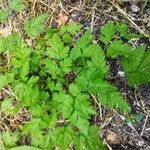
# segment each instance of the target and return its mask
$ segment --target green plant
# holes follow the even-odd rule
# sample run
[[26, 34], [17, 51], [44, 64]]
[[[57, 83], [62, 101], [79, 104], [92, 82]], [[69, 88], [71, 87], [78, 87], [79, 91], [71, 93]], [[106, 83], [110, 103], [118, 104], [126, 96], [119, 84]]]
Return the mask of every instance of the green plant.
[[135, 123], [144, 119], [144, 115], [140, 114], [135, 115], [131, 114], [123, 121], [126, 123]]
[[5, 10], [0, 10], [0, 23], [7, 20], [8, 16], [9, 16], [7, 11]]
[[0, 23], [4, 22], [5, 21], [9, 18], [9, 10], [17, 11], [21, 11], [25, 9], [25, 7], [24, 0], [10, 0], [9, 2], [10, 10], [9, 8], [5, 8], [3, 11], [1, 8], [0, 13]]
[[21, 11], [25, 9], [25, 7], [24, 0], [11, 0], [10, 3], [10, 8], [15, 11]]
[[35, 37], [39, 35], [44, 32], [45, 29], [43, 24], [44, 24], [49, 15], [47, 14], [43, 14], [38, 16], [34, 18], [33, 18], [30, 20], [26, 22], [25, 21], [25, 26], [24, 27], [28, 36], [31, 37]]
[[13, 132], [13, 134], [12, 134], [8, 131], [3, 131], [1, 134], [2, 139], [3, 141], [3, 145], [4, 143], [3, 150], [5, 145], [5, 147], [15, 147], [16, 145], [17, 140], [18, 142], [19, 136], [18, 132]]
[[[34, 48], [29, 47], [18, 33], [14, 33], [7, 37], [1, 37], [0, 52], [4, 57], [6, 52], [11, 56], [10, 62], [7, 62], [1, 59], [3, 66], [2, 67], [0, 82], [0, 90], [9, 87], [11, 87], [13, 93], [7, 99], [2, 101], [2, 111], [4, 112], [9, 109], [13, 115], [14, 114], [23, 107], [27, 110], [31, 117], [30, 121], [26, 123], [20, 129], [19, 136], [28, 135], [31, 140], [31, 146], [37, 147], [46, 150], [58, 147], [63, 150], [65, 150], [70, 146], [78, 150], [82, 150], [86, 149], [91, 150], [105, 149], [105, 147], [100, 139], [98, 132], [101, 130], [90, 122], [91, 117], [96, 114], [96, 110], [93, 104], [93, 97], [103, 106], [108, 106], [109, 108], [128, 113], [130, 112], [130, 107], [116, 87], [109, 82], [109, 67], [106, 62], [105, 54], [100, 45], [94, 41], [94, 37], [90, 31], [88, 30], [75, 41], [73, 40], [73, 36], [80, 31], [82, 26], [75, 23], [64, 25], [58, 29], [49, 28], [45, 30], [43, 25], [47, 18], [45, 14], [29, 20], [25, 24], [25, 29], [28, 36], [35, 39], [35, 44]], [[110, 22], [102, 28], [100, 40], [108, 46], [107, 56], [114, 57], [124, 54], [123, 49], [129, 46], [119, 41], [111, 42], [116, 33], [116, 29], [114, 23]], [[2, 135], [2, 139], [4, 146], [10, 148], [16, 146], [16, 141], [13, 146], [8, 144]], [[17, 106], [12, 108], [12, 104], [16, 99], [20, 101]], [[117, 42], [117, 50], [112, 48], [114, 42]], [[147, 63], [145, 61], [144, 67]], [[30, 149], [33, 147], [27, 147]]]
[[[107, 42], [107, 56], [114, 59], [119, 58], [121, 64], [124, 70], [127, 77], [128, 83], [130, 86], [135, 87], [140, 85], [149, 83], [150, 81], [150, 51], [146, 49], [148, 47], [145, 45], [140, 45], [139, 47], [135, 47], [132, 45], [123, 41], [127, 41], [130, 39], [139, 37], [142, 35], [139, 35], [128, 33], [127, 29], [128, 29], [126, 25], [122, 23], [118, 25], [116, 25], [112, 22], [108, 22], [101, 30], [102, 35], [100, 36], [100, 40], [106, 44]], [[119, 38], [117, 39], [118, 38], [113, 39], [117, 33], [120, 34]], [[109, 32], [109, 36], [108, 34]]]

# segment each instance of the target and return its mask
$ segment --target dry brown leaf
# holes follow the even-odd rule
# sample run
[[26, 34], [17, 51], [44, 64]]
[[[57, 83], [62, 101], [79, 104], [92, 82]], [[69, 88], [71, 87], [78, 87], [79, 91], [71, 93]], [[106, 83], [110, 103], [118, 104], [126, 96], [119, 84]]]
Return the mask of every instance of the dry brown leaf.
[[109, 144], [119, 144], [121, 139], [119, 135], [118, 135], [114, 132], [110, 130], [106, 131], [106, 139]]
[[58, 27], [62, 25], [63, 24], [67, 23], [67, 22], [69, 19], [69, 17], [65, 14], [61, 12], [60, 12], [58, 16], [59, 17], [58, 22]]
[[25, 39], [26, 42], [28, 46], [32, 47], [33, 46], [32, 39]]
[[22, 22], [24, 19], [24, 17], [21, 12], [18, 16], [20, 22]]
[[0, 36], [5, 36], [5, 37], [11, 34], [12, 28], [8, 27], [4, 27], [6, 28], [0, 29]]

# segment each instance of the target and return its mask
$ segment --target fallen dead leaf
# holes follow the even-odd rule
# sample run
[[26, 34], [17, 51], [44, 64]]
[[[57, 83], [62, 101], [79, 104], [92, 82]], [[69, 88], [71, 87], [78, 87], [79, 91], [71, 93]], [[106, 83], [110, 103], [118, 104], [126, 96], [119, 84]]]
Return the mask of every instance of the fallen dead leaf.
[[24, 17], [22, 13], [21, 12], [18, 16], [20, 22], [22, 22], [24, 19]]
[[5, 36], [5, 37], [10, 35], [12, 30], [12, 28], [8, 27], [4, 27], [6, 28], [0, 29], [0, 36]]
[[107, 130], [106, 133], [106, 139], [109, 144], [119, 144], [121, 140], [121, 137], [114, 132], [110, 130]]
[[67, 23], [67, 22], [69, 19], [69, 17], [65, 14], [61, 12], [58, 14], [58, 16], [59, 18], [57, 22], [58, 22], [58, 27], [59, 27], [63, 24]]
[[26, 42], [28, 46], [32, 47], [33, 46], [32, 39], [25, 39]]

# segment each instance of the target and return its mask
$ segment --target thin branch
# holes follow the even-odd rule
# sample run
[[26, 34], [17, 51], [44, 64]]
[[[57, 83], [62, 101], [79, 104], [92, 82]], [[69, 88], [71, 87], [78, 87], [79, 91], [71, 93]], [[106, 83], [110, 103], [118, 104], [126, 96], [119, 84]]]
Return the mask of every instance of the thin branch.
[[148, 114], [145, 119], [144, 125], [143, 126], [142, 131], [140, 135], [143, 136], [143, 135], [146, 125], [148, 118]]

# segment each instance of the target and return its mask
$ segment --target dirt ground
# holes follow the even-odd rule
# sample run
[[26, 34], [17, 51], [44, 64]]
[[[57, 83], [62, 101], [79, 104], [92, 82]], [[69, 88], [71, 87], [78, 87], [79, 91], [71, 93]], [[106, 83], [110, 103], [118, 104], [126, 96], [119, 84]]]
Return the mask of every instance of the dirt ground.
[[[27, 8], [23, 12], [19, 13], [13, 12], [10, 19], [8, 24], [0, 24], [1, 29], [5, 27], [11, 27], [11, 31], [20, 31], [25, 37], [23, 30], [23, 25], [24, 21], [30, 18], [46, 12], [51, 14], [48, 19], [46, 25], [49, 26], [59, 26], [59, 17], [60, 13], [61, 13], [69, 17], [68, 21], [75, 21], [80, 23], [84, 25], [84, 29], [90, 28], [96, 36], [99, 34], [99, 28], [108, 21], [112, 20], [116, 22], [123, 21], [127, 23], [130, 27], [133, 32], [140, 33], [147, 36], [150, 32], [150, 1], [148, 0], [96, 0], [35, 0], [31, 0], [27, 2]], [[101, 134], [102, 138], [107, 144], [109, 150], [150, 150], [150, 85], [142, 86], [138, 88], [130, 88], [127, 84], [126, 79], [119, 74], [122, 69], [117, 59], [113, 61], [108, 61], [111, 67], [111, 71], [110, 75], [112, 82], [116, 85], [126, 98], [132, 109], [132, 113], [135, 115], [142, 116], [141, 119], [131, 123], [125, 123], [123, 114], [120, 114], [115, 111], [111, 111], [106, 108], [102, 108], [102, 116], [96, 116], [92, 121], [103, 129]], [[138, 40], [138, 44], [145, 43], [150, 46], [150, 39], [146, 37]], [[8, 5], [8, 1], [0, 1], [0, 7], [4, 8]], [[11, 118], [7, 118], [3, 120], [6, 124], [6, 121], [9, 125]], [[1, 92], [1, 100], [3, 94]]]

